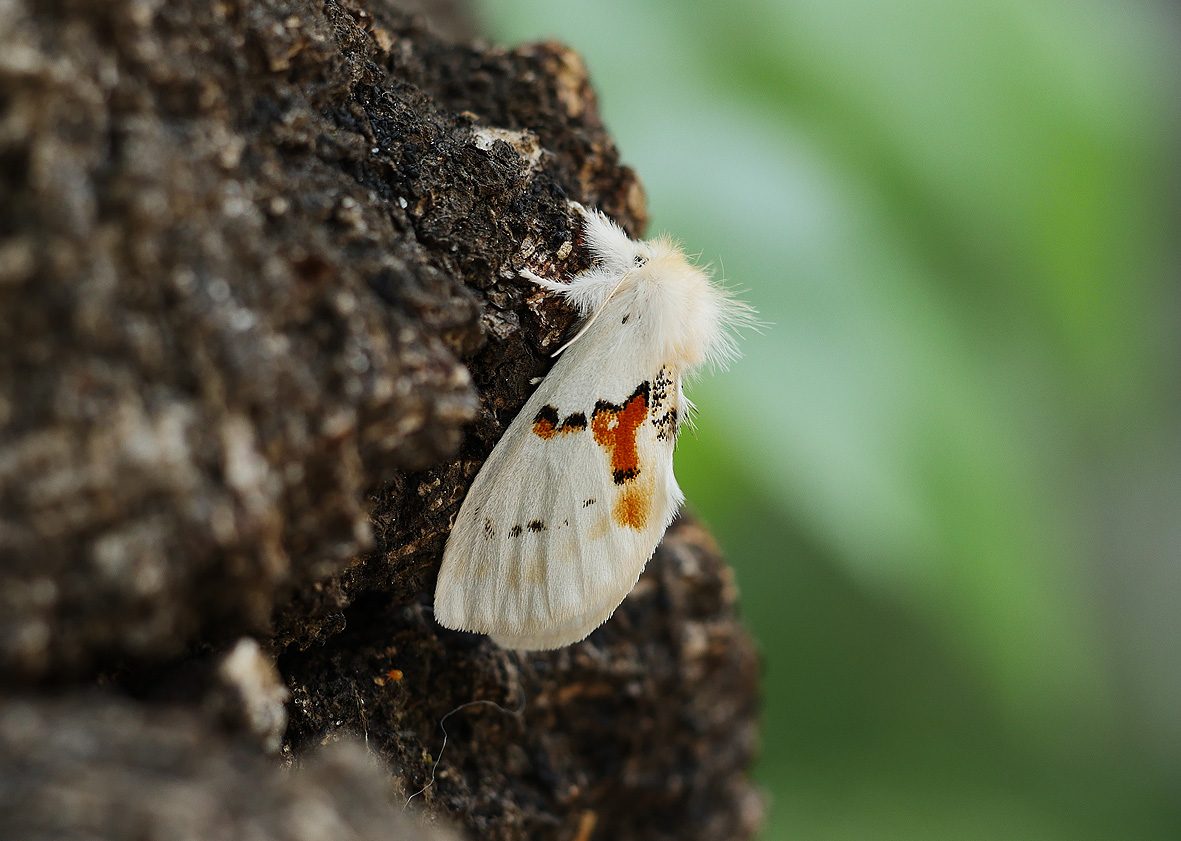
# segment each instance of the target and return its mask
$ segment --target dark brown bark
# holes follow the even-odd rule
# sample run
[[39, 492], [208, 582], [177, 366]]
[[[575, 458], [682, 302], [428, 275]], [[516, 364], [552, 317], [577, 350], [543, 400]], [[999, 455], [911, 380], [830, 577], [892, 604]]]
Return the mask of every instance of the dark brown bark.
[[[349, 753], [356, 780], [393, 779], [372, 815], [428, 783], [445, 713], [479, 698], [518, 712], [470, 706], [448, 718], [449, 742], [434, 783], [414, 804], [487, 838], [553, 837], [742, 838], [753, 832], [762, 808], [746, 774], [754, 749], [757, 659], [736, 618], [728, 570], [704, 530], [686, 520], [674, 526], [633, 596], [589, 642], [556, 653], [522, 656], [435, 626], [429, 595], [450, 521], [479, 465], [545, 369], [573, 314], [516, 279], [519, 266], [563, 276], [587, 265], [567, 199], [601, 207], [635, 233], [644, 228], [644, 194], [604, 130], [581, 60], [556, 43], [505, 50], [449, 40], [467, 31], [459, 14], [434, 30], [382, 3], [12, 0], [0, 24], [0, 666], [8, 698], [0, 712], [0, 788], [29, 770], [69, 782], [48, 748], [56, 731], [96, 733], [145, 793], [169, 782], [135, 759], [154, 744], [174, 753], [192, 790], [282, 797], [322, 783], [308, 756], [324, 740], [359, 739], [387, 770], [377, 771]], [[185, 752], [208, 737], [213, 757], [255, 753], [237, 777]], [[286, 782], [266, 751], [281, 739], [283, 684], [291, 693], [283, 754], [301, 770]], [[161, 742], [166, 713], [197, 739]], [[117, 801], [124, 791], [97, 778], [88, 797]], [[280, 665], [270, 692], [250, 676], [267, 670], [251, 659]], [[260, 640], [264, 654], [227, 653], [243, 635]], [[320, 796], [335, 809], [355, 808], [326, 786]], [[48, 735], [21, 741], [20, 720]], [[358, 820], [355, 837], [380, 837]]]

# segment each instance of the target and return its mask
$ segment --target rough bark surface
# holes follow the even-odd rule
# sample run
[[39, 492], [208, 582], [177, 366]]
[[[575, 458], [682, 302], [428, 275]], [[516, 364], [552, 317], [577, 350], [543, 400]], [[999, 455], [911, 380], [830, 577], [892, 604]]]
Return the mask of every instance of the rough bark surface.
[[428, 841], [456, 841], [458, 836], [443, 828], [423, 826], [390, 802], [388, 778], [357, 743], [338, 744], [321, 752], [296, 774], [278, 775], [267, 758], [227, 738], [194, 710], [176, 707], [145, 707], [124, 701], [81, 693], [69, 699], [6, 699], [0, 709], [0, 837], [22, 841], [62, 841], [104, 839], [251, 839], [255, 841], [338, 841], [343, 838], [413, 838]]
[[[445, 818], [479, 838], [746, 838], [757, 827], [762, 805], [746, 773], [754, 751], [758, 662], [737, 620], [728, 570], [705, 531], [688, 520], [676, 523], [635, 591], [614, 619], [579, 647], [526, 657], [434, 625], [429, 596], [450, 521], [480, 464], [546, 367], [573, 314], [515, 278], [520, 266], [560, 277], [587, 265], [568, 200], [601, 207], [635, 233], [644, 228], [644, 194], [604, 129], [579, 56], [556, 43], [506, 50], [463, 41], [471, 26], [451, 5], [432, 27], [386, 3], [357, 0], [108, 0], [0, 0], [0, 609], [0, 793], [16, 837], [410, 837], [426, 832], [385, 814], [425, 787], [407, 811]], [[165, 806], [185, 794], [195, 804], [175, 818]], [[355, 743], [317, 760], [319, 744]], [[155, 801], [120, 810], [134, 790]], [[38, 795], [20, 796], [20, 780], [38, 780]], [[103, 772], [82, 782], [79, 769], [89, 761]], [[444, 717], [450, 741], [439, 756]]]

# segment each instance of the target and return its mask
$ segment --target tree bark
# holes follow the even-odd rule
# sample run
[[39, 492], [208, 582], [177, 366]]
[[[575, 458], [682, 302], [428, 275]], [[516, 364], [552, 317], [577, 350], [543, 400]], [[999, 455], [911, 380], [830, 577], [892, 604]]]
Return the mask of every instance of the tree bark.
[[[355, 0], [107, 0], [0, 0], [0, 677], [0, 792], [36, 778], [36, 796], [11, 797], [0, 811], [4, 837], [133, 837], [146, 826], [174, 838], [189, 823], [204, 837], [314, 838], [327, 825], [358, 838], [422, 835], [406, 815], [424, 814], [464, 828], [474, 838], [747, 838], [759, 824], [762, 801], [746, 774], [755, 750], [758, 658], [737, 620], [731, 575], [706, 531], [686, 517], [674, 524], [631, 598], [588, 642], [554, 653], [514, 654], [433, 623], [430, 594], [450, 523], [477, 469], [549, 363], [574, 314], [516, 279], [519, 267], [564, 277], [588, 265], [569, 200], [600, 207], [635, 234], [645, 227], [644, 193], [603, 127], [582, 60], [553, 42], [506, 50], [466, 41], [473, 27], [453, 4], [431, 23], [384, 3]], [[162, 809], [67, 809], [72, 791], [92, 804], [123, 804], [135, 790], [158, 805], [182, 789], [207, 812]], [[307, 800], [344, 823], [293, 824], [284, 812]], [[349, 742], [329, 758], [314, 758], [322, 743]]]

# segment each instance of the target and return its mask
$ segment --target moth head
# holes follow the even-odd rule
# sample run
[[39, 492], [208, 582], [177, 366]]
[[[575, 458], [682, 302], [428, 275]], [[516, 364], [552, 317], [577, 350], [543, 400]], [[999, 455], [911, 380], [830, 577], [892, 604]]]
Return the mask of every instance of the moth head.
[[579, 206], [583, 215], [584, 236], [588, 248], [603, 273], [623, 278], [642, 268], [653, 260], [671, 254], [680, 254], [680, 250], [673, 241], [666, 239], [649, 241], [634, 240], [617, 224], [605, 214], [596, 210], [588, 210]]

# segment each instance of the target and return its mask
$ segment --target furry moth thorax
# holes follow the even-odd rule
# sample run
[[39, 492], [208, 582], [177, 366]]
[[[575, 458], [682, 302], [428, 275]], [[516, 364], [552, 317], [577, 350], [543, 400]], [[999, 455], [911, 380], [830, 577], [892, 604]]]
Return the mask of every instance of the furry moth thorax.
[[[713, 283], [707, 269], [692, 264], [674, 240], [664, 236], [645, 241], [632, 241], [621, 228], [599, 211], [584, 213], [584, 237], [597, 262], [591, 269], [574, 277], [567, 285], [539, 282], [545, 288], [563, 295], [585, 317], [607, 316], [607, 308], [646, 322], [641, 339], [647, 341], [644, 349], [684, 372], [705, 363], [717, 364], [732, 361], [738, 354], [733, 335], [734, 328], [750, 323], [752, 310], [725, 288]], [[526, 272], [535, 282], [541, 280]]]

